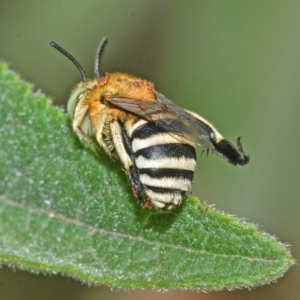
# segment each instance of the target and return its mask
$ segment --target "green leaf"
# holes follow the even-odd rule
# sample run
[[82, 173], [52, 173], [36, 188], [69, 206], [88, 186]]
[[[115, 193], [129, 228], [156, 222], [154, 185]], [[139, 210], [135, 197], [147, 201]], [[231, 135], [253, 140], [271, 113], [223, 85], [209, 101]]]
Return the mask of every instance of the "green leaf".
[[104, 284], [121, 288], [169, 288], [212, 289], [218, 290], [224, 288], [249, 287], [272, 281], [279, 277], [293, 264], [293, 260], [287, 248], [273, 237], [258, 231], [256, 227], [219, 212], [195, 198], [190, 198], [177, 210], [165, 213], [142, 209], [132, 195], [130, 185], [120, 164], [109, 159], [105, 154], [98, 156], [87, 146], [81, 144], [71, 131], [68, 119], [61, 110], [52, 106], [49, 100], [41, 95], [32, 93], [31, 86], [23, 82], [2, 63], [0, 70], [0, 258], [3, 264], [35, 272], [58, 273], [70, 276], [88, 284]]

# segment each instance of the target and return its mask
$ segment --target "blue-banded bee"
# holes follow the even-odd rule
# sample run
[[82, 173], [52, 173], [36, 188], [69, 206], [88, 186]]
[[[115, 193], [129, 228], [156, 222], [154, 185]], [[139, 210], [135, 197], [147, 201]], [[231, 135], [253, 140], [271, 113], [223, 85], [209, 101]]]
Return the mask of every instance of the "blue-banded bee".
[[208, 154], [210, 150], [223, 157], [230, 163], [234, 165], [246, 165], [249, 161], [250, 157], [244, 153], [239, 136], [236, 150], [210, 123], [196, 114], [178, 106], [162, 94], [156, 91], [153, 83], [124, 73], [107, 73], [101, 78], [100, 73], [100, 61], [107, 39], [103, 38], [96, 53], [95, 66], [95, 79], [87, 79], [84, 70], [74, 57], [54, 42], [49, 43], [73, 62], [81, 74], [82, 80], [76, 87], [68, 101], [67, 110], [72, 120], [72, 126], [75, 133], [80, 139], [86, 141], [97, 151], [98, 143], [111, 157], [120, 159], [125, 168], [133, 189], [134, 193], [142, 207], [153, 207], [160, 210], [169, 210], [179, 205], [184, 198], [188, 190], [190, 190], [196, 164], [196, 157], [195, 144], [201, 145]]

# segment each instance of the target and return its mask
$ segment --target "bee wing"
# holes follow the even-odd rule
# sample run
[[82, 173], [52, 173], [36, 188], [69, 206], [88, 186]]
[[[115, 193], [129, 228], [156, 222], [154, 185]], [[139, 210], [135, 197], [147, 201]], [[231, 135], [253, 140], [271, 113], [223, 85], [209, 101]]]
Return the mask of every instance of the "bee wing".
[[215, 148], [211, 142], [210, 139], [214, 133], [209, 123], [201, 117], [178, 106], [159, 92], [155, 91], [156, 100], [135, 99], [121, 96], [117, 96], [107, 100], [107, 102], [113, 106], [137, 116], [148, 121], [155, 122], [157, 126], [174, 135], [188, 140], [194, 142], [207, 149], [213, 149]]

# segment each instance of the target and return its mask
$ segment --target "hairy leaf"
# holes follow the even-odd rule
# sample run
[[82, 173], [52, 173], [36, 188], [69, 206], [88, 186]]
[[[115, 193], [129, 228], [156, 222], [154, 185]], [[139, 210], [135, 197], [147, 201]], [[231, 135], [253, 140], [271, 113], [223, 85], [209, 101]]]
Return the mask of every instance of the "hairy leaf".
[[219, 212], [194, 198], [190, 198], [177, 210], [165, 213], [142, 209], [132, 195], [131, 187], [120, 164], [109, 159], [105, 153], [99, 157], [87, 146], [82, 145], [71, 131], [68, 119], [61, 110], [52, 106], [49, 100], [41, 95], [32, 93], [31, 86], [23, 82], [2, 63], [0, 70], [0, 260], [5, 264], [34, 272], [59, 273], [78, 279], [87, 284], [104, 284], [121, 288], [180, 288], [214, 290], [226, 288], [249, 287], [269, 282], [281, 276], [293, 263], [293, 259], [285, 246], [269, 235], [258, 231], [256, 227]]

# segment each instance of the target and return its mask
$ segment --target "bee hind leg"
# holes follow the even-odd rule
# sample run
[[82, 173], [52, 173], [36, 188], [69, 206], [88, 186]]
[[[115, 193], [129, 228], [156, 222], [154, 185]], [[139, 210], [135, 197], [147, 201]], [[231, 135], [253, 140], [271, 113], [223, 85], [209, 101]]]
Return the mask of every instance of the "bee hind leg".
[[115, 120], [110, 123], [110, 127], [112, 134], [112, 138], [114, 146], [118, 155], [126, 170], [126, 173], [130, 181], [132, 186], [133, 194], [138, 200], [139, 204], [144, 208], [144, 187], [140, 181], [138, 168], [136, 167], [130, 139], [125, 131], [125, 130], [121, 123]]
[[144, 191], [143, 187], [140, 181], [139, 176], [138, 170], [136, 166], [132, 165], [132, 167], [131, 165], [127, 171], [127, 174], [131, 183], [134, 197], [138, 199], [138, 204], [139, 202], [140, 206], [144, 208], [146, 204], [145, 202]]

